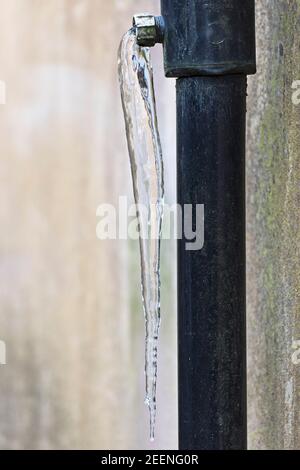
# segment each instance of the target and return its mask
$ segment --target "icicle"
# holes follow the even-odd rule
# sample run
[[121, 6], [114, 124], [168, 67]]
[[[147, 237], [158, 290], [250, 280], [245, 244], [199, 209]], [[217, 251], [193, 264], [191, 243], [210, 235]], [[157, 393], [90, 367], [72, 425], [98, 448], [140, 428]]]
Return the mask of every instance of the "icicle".
[[134, 193], [140, 232], [140, 242], [142, 293], [146, 332], [145, 351], [146, 396], [145, 401], [150, 411], [150, 438], [154, 439], [156, 412], [157, 353], [160, 321], [160, 245], [164, 195], [162, 151], [158, 129], [153, 79], [153, 73], [149, 48], [139, 47], [136, 41], [135, 30], [131, 29], [125, 35], [121, 43], [119, 51], [119, 76], [131, 167]]

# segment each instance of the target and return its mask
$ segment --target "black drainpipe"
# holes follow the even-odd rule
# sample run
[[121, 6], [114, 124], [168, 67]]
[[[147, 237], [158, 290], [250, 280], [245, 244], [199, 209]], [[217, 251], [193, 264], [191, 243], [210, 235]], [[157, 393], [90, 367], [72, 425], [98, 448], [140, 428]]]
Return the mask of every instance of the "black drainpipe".
[[183, 450], [206, 450], [245, 449], [247, 445], [246, 373], [246, 311], [245, 240], [245, 135], [247, 75], [256, 72], [255, 47], [255, 11], [254, 0], [161, 0], [162, 17], [139, 15], [134, 19], [139, 45], [152, 46], [157, 42], [163, 42], [166, 77], [177, 77], [177, 184], [178, 202], [183, 209], [186, 204], [192, 205], [195, 213], [197, 204], [204, 205], [204, 244], [201, 250], [188, 251], [186, 244], [191, 241], [184, 238], [178, 242], [178, 377], [179, 399], [179, 448]]
[[204, 217], [205, 237], [203, 249], [196, 251], [186, 251], [186, 239], [178, 241], [178, 326], [179, 448], [184, 450], [219, 449], [245, 449], [247, 444], [246, 381], [246, 349], [245, 212], [245, 132], [247, 75], [256, 72], [255, 49], [255, 13], [254, 0], [161, 0], [161, 8], [165, 26], [163, 45], [166, 77], [177, 77], [177, 180], [178, 202], [182, 207], [186, 204], [204, 204]]

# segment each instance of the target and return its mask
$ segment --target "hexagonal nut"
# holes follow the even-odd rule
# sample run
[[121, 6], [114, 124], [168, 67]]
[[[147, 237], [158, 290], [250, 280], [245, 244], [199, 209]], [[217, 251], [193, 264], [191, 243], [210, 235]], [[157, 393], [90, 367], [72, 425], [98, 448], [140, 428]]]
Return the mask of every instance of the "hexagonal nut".
[[133, 25], [136, 29], [137, 43], [141, 46], [148, 47], [152, 47], [156, 44], [157, 40], [157, 33], [156, 20], [155, 16], [150, 14], [145, 13], [143, 14], [138, 14], [134, 16], [133, 21]]

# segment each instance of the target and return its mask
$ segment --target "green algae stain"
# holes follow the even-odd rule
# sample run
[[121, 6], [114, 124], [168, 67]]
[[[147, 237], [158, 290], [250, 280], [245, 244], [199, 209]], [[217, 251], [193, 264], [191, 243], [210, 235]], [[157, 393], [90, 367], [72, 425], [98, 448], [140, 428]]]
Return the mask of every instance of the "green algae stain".
[[[299, 320], [300, 306], [299, 289], [300, 277], [299, 273], [300, 229], [299, 213], [300, 209], [300, 108], [292, 104], [292, 82], [300, 78], [300, 0], [295, 1], [272, 1], [264, 9], [268, 16], [271, 37], [264, 37], [268, 64], [266, 105], [261, 116], [255, 153], [251, 158], [257, 159], [255, 179], [255, 192], [253, 202], [256, 211], [255, 234], [257, 256], [262, 273], [257, 273], [260, 280], [259, 291], [259, 311], [256, 320], [263, 332], [265, 377], [262, 384], [255, 385], [261, 396], [261, 429], [252, 435], [253, 444], [258, 446], [261, 441], [266, 448], [294, 448], [300, 445], [299, 424], [300, 426], [299, 411], [300, 407], [299, 396], [296, 392], [300, 385], [299, 373], [291, 363], [291, 346], [293, 339], [300, 337], [300, 324]], [[293, 400], [288, 400], [286, 384], [292, 384]], [[257, 31], [263, 37], [265, 31]], [[255, 113], [254, 105], [251, 113]]]

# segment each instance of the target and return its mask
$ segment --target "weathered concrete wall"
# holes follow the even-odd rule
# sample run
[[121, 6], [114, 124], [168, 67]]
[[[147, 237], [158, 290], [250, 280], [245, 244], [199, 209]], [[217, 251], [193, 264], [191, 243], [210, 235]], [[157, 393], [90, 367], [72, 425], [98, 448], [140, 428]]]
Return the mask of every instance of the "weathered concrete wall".
[[292, 103], [292, 83], [300, 78], [300, 0], [257, 0], [258, 75], [249, 80], [248, 171], [248, 276], [249, 416], [249, 442], [251, 448], [268, 449], [289, 449], [300, 448], [300, 364], [297, 365], [296, 341], [300, 339], [300, 106]]

